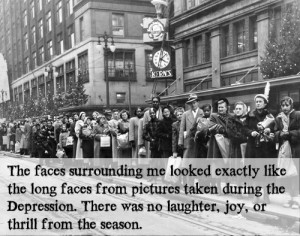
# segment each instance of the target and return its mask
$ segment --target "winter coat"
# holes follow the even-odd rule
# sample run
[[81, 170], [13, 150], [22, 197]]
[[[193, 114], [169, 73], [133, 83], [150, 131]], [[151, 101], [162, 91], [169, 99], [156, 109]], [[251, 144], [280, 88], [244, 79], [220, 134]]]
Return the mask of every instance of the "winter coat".
[[179, 150], [178, 141], [179, 137], [180, 125], [180, 121], [177, 121], [172, 124], [172, 151], [173, 153], [177, 153], [183, 150]]
[[[183, 113], [182, 119], [181, 120], [179, 136], [178, 144], [184, 146], [184, 151], [183, 158], [195, 158], [195, 146], [194, 137], [191, 136], [190, 132], [199, 117], [203, 117], [204, 115], [203, 110], [199, 108], [195, 118], [191, 109]], [[187, 161], [183, 163], [183, 166], [186, 166], [190, 164], [194, 164]]]
[[100, 156], [102, 152], [106, 152], [110, 153], [110, 158], [112, 154], [112, 137], [110, 140], [110, 147], [103, 147], [101, 148], [100, 144], [102, 135], [109, 135], [111, 138], [111, 135], [108, 127], [106, 127], [103, 125], [98, 124], [93, 127], [94, 141], [94, 158], [97, 158], [108, 157], [105, 155]]
[[157, 135], [159, 120], [155, 118], [154, 120], [150, 120], [146, 125], [143, 131], [143, 137], [146, 141], [150, 142], [150, 150], [158, 150], [159, 144], [159, 140]]
[[[224, 115], [221, 115], [216, 113], [212, 113], [210, 119], [210, 123], [209, 127], [210, 131], [209, 130], [210, 135], [210, 139], [209, 140], [207, 157], [210, 158], [214, 159], [218, 159], [222, 158], [222, 156], [215, 137], [216, 134], [221, 134], [228, 138], [227, 128], [229, 119], [233, 116], [232, 115], [228, 113]], [[216, 128], [215, 125], [219, 125]]]
[[80, 131], [80, 133], [79, 137], [82, 141], [82, 144], [83, 158], [93, 158], [94, 156], [94, 139], [91, 126], [84, 125]]
[[67, 138], [69, 137], [69, 131], [64, 131], [64, 132], [62, 131], [59, 136], [59, 143], [61, 147], [66, 147]]
[[157, 136], [159, 140], [159, 150], [162, 151], [167, 151], [172, 152], [172, 128], [173, 120], [171, 117], [169, 118], [164, 117], [163, 120], [159, 121], [158, 125]]
[[140, 119], [138, 117], [134, 117], [130, 119], [129, 124], [129, 140], [131, 143], [133, 140], [135, 145], [132, 148], [132, 158], [138, 158], [138, 135], [139, 123]]
[[[248, 137], [245, 157], [248, 158], [276, 158], [277, 154], [276, 153], [275, 143], [272, 141], [264, 142], [260, 142], [258, 147], [256, 144], [256, 138], [251, 135], [252, 132], [255, 131], [259, 132], [258, 127], [257, 129], [257, 124], [265, 120], [266, 116], [270, 114], [268, 110], [264, 109], [261, 114], [257, 112], [259, 111], [256, 110], [249, 112], [246, 118], [245, 127], [244, 126], [245, 133]], [[268, 128], [270, 128], [272, 134], [274, 132], [274, 128], [275, 122]]]
[[300, 112], [298, 111], [294, 111], [290, 114], [289, 119], [288, 133], [287, 137], [280, 137], [280, 133], [281, 133], [283, 129], [283, 125], [282, 120], [280, 116], [277, 116], [275, 120], [275, 136], [276, 142], [278, 142], [281, 146], [283, 142], [283, 141], [287, 140], [291, 142], [290, 143], [292, 151], [292, 157], [295, 158], [300, 158]]

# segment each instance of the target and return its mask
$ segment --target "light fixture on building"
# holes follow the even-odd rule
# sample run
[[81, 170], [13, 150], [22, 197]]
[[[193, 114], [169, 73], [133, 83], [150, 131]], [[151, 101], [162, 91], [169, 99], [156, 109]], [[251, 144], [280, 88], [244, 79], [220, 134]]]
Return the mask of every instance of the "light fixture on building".
[[44, 76], [46, 77], [50, 74], [48, 73], [53, 73], [53, 74], [56, 78], [58, 76], [58, 72], [55, 71], [56, 67], [52, 65], [48, 65], [45, 67]]
[[151, 3], [155, 6], [157, 17], [158, 18], [162, 18], [163, 16], [163, 12], [165, 8], [168, 5], [167, 0], [152, 0]]
[[[109, 108], [110, 106], [109, 85], [108, 66], [108, 50], [110, 49], [111, 52], [114, 53], [116, 49], [116, 47], [114, 44], [114, 40], [112, 36], [107, 35], [107, 34], [105, 31], [103, 35], [98, 36], [98, 44], [96, 45], [97, 49], [101, 52], [102, 48], [104, 51], [104, 68], [105, 72], [106, 90], [106, 108]], [[108, 47], [109, 40], [111, 45], [109, 46]], [[104, 45], [101, 44], [103, 43]]]

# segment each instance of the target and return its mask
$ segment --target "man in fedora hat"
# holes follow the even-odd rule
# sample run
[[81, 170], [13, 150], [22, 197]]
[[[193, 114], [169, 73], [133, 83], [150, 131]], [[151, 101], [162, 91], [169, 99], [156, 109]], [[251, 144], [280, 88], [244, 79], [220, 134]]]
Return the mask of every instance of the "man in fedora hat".
[[[186, 103], [190, 106], [190, 109], [184, 113], [181, 120], [179, 136], [178, 143], [179, 146], [184, 148], [184, 152], [183, 157], [186, 160], [183, 160], [183, 165], [189, 166], [187, 165], [192, 164], [193, 164], [192, 159], [189, 161], [185, 158], [195, 158], [195, 146], [194, 137], [191, 137], [190, 132], [191, 129], [194, 125], [199, 117], [203, 117], [205, 115], [204, 114], [203, 110], [199, 108], [199, 102], [198, 98], [196, 94], [190, 94]], [[191, 184], [193, 184], [193, 179], [189, 179], [191, 180]]]

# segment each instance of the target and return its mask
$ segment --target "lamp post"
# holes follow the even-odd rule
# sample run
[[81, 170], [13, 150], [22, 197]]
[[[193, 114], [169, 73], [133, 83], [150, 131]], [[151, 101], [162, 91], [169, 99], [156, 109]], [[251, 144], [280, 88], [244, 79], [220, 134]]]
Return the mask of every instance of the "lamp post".
[[[108, 67], [108, 57], [107, 59], [108, 53], [108, 49], [110, 49], [110, 50], [113, 54], [116, 48], [114, 44], [114, 39], [105, 32], [104, 31], [104, 35], [102, 35], [98, 36], [98, 42], [97, 46], [99, 50], [100, 51], [103, 47], [104, 53], [104, 71], [106, 83], [106, 102], [107, 110], [110, 106], [109, 88], [109, 84]], [[111, 45], [109, 47], [108, 44], [110, 40]], [[104, 46], [100, 43], [104, 43]]]
[[2, 89], [0, 92], [2, 96], [2, 118], [4, 118], [4, 95], [7, 96], [7, 92], [6, 91]]

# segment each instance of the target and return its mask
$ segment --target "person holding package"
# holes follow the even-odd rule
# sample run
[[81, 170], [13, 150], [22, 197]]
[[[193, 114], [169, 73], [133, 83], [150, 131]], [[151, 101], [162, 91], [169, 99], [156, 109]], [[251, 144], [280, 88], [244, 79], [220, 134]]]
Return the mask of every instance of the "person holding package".
[[[270, 158], [276, 158], [277, 156], [274, 139], [274, 131], [275, 119], [268, 109], [269, 97], [268, 98], [269, 90], [269, 84], [267, 83], [264, 94], [257, 94], [254, 99], [256, 108], [248, 113], [244, 129], [245, 129], [245, 134], [248, 136], [245, 156], [246, 160], [250, 158], [253, 160], [251, 164], [257, 168], [263, 168], [264, 165], [270, 164], [274, 164]], [[265, 186], [266, 177], [262, 175], [258, 175], [255, 180], [256, 183], [263, 185], [260, 186]], [[264, 189], [263, 200], [265, 204], [270, 202], [269, 196], [266, 191], [266, 187]], [[255, 196], [253, 202], [257, 203], [259, 200], [258, 196]]]
[[[229, 101], [225, 98], [221, 98], [216, 102], [217, 108], [217, 113], [212, 113], [210, 117], [209, 129], [209, 133], [210, 137], [208, 144], [208, 151], [207, 156], [211, 162], [213, 167], [216, 168], [224, 167], [227, 163], [228, 159], [224, 150], [220, 149], [219, 144], [217, 139], [219, 138], [224, 140], [223, 147], [228, 150], [230, 145], [227, 131], [228, 122], [232, 115], [229, 112]], [[221, 188], [221, 179], [216, 176], [212, 176], [212, 184], [217, 186], [219, 195], [222, 193]]]
[[281, 99], [280, 104], [282, 112], [278, 114], [275, 120], [275, 139], [277, 144], [278, 142], [280, 147], [279, 151], [286, 145], [290, 146], [291, 152], [286, 152], [286, 155], [291, 155], [284, 158], [292, 158], [297, 171], [297, 173], [292, 176], [289, 176], [281, 181], [285, 181], [286, 186], [288, 187], [287, 191], [289, 192], [291, 199], [284, 203], [284, 207], [290, 207], [293, 209], [299, 209], [299, 205], [295, 199], [299, 194], [299, 172], [300, 144], [300, 112], [294, 110], [293, 105], [293, 98], [286, 96]]

